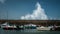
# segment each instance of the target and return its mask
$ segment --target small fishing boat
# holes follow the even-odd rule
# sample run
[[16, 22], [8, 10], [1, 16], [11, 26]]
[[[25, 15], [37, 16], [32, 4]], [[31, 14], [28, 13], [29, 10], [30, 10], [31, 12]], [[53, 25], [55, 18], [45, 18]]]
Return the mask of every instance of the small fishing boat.
[[36, 25], [34, 24], [28, 24], [24, 25], [25, 29], [36, 29]]
[[48, 27], [40, 26], [42, 27], [37, 27], [37, 30], [40, 31], [49, 31], [51, 29]]
[[52, 31], [60, 31], [60, 26], [54, 26], [49, 30]]
[[1, 24], [1, 28], [5, 30], [10, 30], [18, 28], [15, 26], [17, 25], [9, 25], [8, 22], [3, 23], [5, 24]]

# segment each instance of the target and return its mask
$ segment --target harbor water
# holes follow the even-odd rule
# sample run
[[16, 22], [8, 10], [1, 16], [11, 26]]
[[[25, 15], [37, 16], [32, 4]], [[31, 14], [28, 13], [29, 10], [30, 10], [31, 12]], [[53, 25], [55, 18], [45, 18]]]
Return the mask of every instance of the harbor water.
[[21, 30], [4, 30], [0, 28], [0, 34], [60, 34], [60, 31], [39, 31], [35, 29], [31, 29]]

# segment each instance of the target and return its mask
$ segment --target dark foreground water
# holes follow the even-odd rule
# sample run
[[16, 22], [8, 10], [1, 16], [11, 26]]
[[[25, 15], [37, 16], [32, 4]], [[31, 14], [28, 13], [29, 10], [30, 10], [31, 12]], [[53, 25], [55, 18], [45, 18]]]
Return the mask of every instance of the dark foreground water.
[[60, 34], [60, 31], [39, 31], [35, 29], [25, 30], [18, 30], [20, 31], [16, 30], [6, 30], [0, 29], [0, 34]]

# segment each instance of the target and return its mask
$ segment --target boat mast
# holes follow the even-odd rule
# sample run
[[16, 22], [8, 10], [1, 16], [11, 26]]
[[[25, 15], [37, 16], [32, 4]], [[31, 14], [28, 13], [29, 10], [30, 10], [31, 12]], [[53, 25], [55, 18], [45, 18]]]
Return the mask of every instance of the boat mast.
[[8, 9], [7, 11], [7, 23], [8, 21]]

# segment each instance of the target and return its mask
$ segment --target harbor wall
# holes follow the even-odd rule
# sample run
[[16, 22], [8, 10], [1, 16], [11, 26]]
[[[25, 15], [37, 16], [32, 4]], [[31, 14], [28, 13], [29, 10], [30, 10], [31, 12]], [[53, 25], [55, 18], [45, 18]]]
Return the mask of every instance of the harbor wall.
[[7, 22], [14, 24], [21, 24], [19, 25], [28, 24], [33, 24], [46, 26], [49, 25], [55, 25], [53, 24], [58, 25], [60, 25], [60, 20], [0, 20], [0, 24]]

